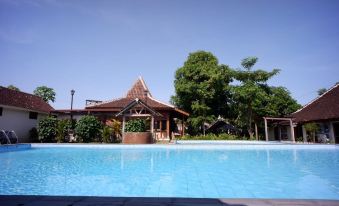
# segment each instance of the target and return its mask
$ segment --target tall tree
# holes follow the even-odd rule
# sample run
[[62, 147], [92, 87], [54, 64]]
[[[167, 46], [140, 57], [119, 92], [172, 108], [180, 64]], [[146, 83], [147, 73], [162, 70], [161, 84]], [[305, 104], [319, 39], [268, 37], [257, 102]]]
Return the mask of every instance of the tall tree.
[[6, 88], [11, 89], [16, 91], [20, 91], [21, 90], [17, 87], [13, 85], [6, 86], [8, 87]]
[[51, 88], [44, 86], [40, 86], [36, 88], [33, 93], [38, 96], [39, 96], [46, 102], [52, 101], [53, 103], [55, 100], [55, 96], [56, 94], [53, 88]]
[[265, 111], [262, 116], [268, 116], [283, 117], [296, 111], [301, 108], [301, 105], [297, 103], [297, 101], [293, 98], [288, 90], [284, 87], [270, 87], [269, 86], [267, 106], [263, 105], [265, 109]]
[[325, 93], [327, 90], [326, 88], [322, 88], [317, 91], [317, 92], [319, 96]]
[[172, 98], [172, 102], [179, 107], [189, 112], [190, 116], [188, 120], [190, 127], [192, 133], [202, 132], [204, 127], [204, 123], [212, 121], [214, 117], [226, 111], [224, 107], [227, 107], [227, 99], [229, 96], [228, 85], [231, 80], [231, 71], [229, 67], [225, 65], [219, 65], [216, 57], [212, 53], [204, 51], [199, 51], [190, 53], [183, 66], [176, 71], [174, 84], [175, 88], [175, 94]]
[[240, 85], [234, 87], [233, 92], [234, 97], [239, 111], [237, 121], [247, 128], [247, 132], [252, 139], [254, 134], [252, 124], [253, 124], [253, 120], [256, 114], [255, 106], [266, 100], [267, 102], [267, 92], [265, 91], [268, 87], [266, 83], [270, 78], [279, 73], [280, 70], [274, 69], [270, 72], [262, 70], [252, 70], [253, 66], [257, 63], [258, 59], [257, 57], [249, 57], [242, 60], [241, 64], [244, 69], [242, 70], [239, 69], [234, 72], [234, 76], [236, 80], [240, 81]]

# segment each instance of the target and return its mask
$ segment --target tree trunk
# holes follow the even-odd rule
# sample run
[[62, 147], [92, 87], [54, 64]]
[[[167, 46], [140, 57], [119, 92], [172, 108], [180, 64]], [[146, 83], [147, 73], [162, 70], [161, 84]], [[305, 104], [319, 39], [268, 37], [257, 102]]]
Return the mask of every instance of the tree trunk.
[[248, 105], [248, 132], [251, 140], [252, 138], [253, 140], [253, 136], [252, 123], [252, 109], [251, 100], [250, 103]]
[[258, 141], [259, 140], [258, 135], [258, 129], [256, 121], [255, 123], [255, 132], [256, 140]]

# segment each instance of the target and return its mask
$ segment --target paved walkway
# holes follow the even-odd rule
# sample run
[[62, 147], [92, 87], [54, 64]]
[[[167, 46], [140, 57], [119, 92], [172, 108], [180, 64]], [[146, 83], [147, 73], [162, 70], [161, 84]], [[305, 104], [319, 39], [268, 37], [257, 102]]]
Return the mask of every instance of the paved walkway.
[[12, 196], [0, 195], [0, 206], [135, 206], [139, 205], [144, 206], [148, 205], [153, 206], [157, 205], [162, 206], [233, 206], [271, 206], [275, 205], [280, 206], [311, 206], [315, 205], [320, 206], [320, 205], [329, 206], [339, 206], [339, 201], [331, 200], [299, 200], [277, 199], [218, 199], [196, 198], [142, 198], [134, 197], [136, 198], [122, 197], [86, 197], [40, 196]]

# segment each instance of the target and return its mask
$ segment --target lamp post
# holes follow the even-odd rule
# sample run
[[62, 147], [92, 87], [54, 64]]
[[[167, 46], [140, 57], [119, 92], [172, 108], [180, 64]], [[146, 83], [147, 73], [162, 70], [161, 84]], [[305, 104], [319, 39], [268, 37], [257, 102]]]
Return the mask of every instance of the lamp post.
[[75, 91], [73, 88], [71, 91], [71, 109], [70, 113], [71, 119], [71, 124], [73, 121], [73, 117], [72, 113], [73, 105], [73, 98]]

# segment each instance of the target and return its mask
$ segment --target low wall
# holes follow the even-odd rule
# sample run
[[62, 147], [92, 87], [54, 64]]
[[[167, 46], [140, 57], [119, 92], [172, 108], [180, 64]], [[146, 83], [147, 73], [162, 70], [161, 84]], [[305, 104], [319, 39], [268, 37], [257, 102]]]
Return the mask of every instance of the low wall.
[[149, 144], [153, 143], [152, 133], [148, 132], [125, 132], [123, 135], [123, 141], [121, 141], [125, 144]]

